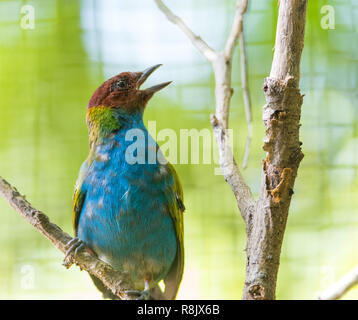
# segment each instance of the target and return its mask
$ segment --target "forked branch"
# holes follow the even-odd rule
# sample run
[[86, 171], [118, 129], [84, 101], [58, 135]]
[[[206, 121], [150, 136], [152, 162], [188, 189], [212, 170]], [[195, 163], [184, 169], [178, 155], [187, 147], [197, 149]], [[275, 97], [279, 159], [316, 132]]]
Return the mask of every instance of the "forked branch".
[[[231, 97], [233, 93], [231, 86], [232, 58], [235, 45], [241, 34], [241, 46], [244, 47], [243, 26], [243, 19], [247, 8], [248, 0], [237, 0], [234, 22], [223, 50], [216, 53], [215, 59], [208, 59], [212, 65], [215, 77], [216, 113], [210, 117], [219, 150], [221, 171], [225, 179], [229, 184], [237, 200], [238, 206], [246, 223], [247, 237], [247, 254], [246, 275], [243, 299], [275, 299], [276, 283], [282, 243], [295, 180], [300, 162], [303, 157], [299, 135], [301, 108], [303, 97], [300, 93], [299, 87], [301, 54], [303, 49], [306, 16], [307, 0], [281, 0], [277, 28], [275, 51], [270, 77], [265, 80], [264, 87], [267, 103], [264, 108], [263, 119], [266, 130], [266, 137], [264, 141], [264, 149], [266, 153], [266, 158], [262, 163], [262, 179], [259, 200], [255, 201], [252, 196], [250, 189], [244, 180], [233, 156], [232, 148], [229, 143], [228, 128]], [[252, 132], [250, 102], [246, 101], [246, 107], [250, 140]], [[168, 8], [158, 5], [161, 10], [168, 16], [174, 16]], [[169, 19], [182, 29], [179, 20]], [[161, 0], [155, 0], [157, 4], [162, 4]], [[247, 79], [243, 76], [243, 81], [247, 83]], [[246, 66], [243, 59], [241, 64]], [[244, 96], [246, 100], [248, 92]]]
[[193, 33], [187, 25], [178, 17], [160, 0], [154, 0], [159, 8], [171, 22], [177, 25], [188, 37], [194, 45], [212, 65], [215, 77], [215, 82], [216, 112], [211, 117], [211, 122], [219, 151], [220, 165], [221, 171], [225, 179], [230, 186], [236, 198], [239, 209], [246, 222], [249, 213], [254, 210], [255, 204], [251, 191], [244, 179], [240, 171], [234, 158], [228, 130], [229, 126], [230, 103], [233, 92], [231, 85], [232, 61], [235, 45], [243, 29], [243, 20], [248, 4], [248, 0], [237, 0], [234, 21], [225, 45], [222, 51], [216, 51], [209, 46], [203, 39]]

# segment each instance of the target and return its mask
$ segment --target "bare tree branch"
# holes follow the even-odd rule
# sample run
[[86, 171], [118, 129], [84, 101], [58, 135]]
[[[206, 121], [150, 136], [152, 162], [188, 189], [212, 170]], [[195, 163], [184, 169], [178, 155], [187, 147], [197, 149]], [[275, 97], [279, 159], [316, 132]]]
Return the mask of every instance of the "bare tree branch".
[[204, 41], [198, 36], [186, 25], [182, 19], [177, 16], [160, 0], [154, 0], [159, 8], [166, 16], [170, 21], [178, 26], [190, 40], [195, 47], [199, 50], [208, 61], [213, 62], [216, 58], [216, 52]]
[[339, 299], [344, 295], [351, 289], [356, 285], [358, 284], [358, 266], [354, 268], [335, 283], [331, 286], [325, 290], [319, 295], [318, 299], [323, 300], [335, 300]]
[[243, 23], [244, 15], [247, 9], [248, 4], [248, 0], [237, 0], [236, 4], [236, 8], [234, 20], [232, 27], [225, 46], [224, 50], [224, 54], [227, 59], [231, 59], [233, 55], [234, 48], [237, 41], [237, 40], [242, 32], [243, 28]]
[[[243, 299], [275, 299], [276, 285], [282, 243], [295, 180], [300, 162], [303, 157], [299, 135], [301, 108], [303, 100], [299, 90], [300, 62], [303, 46], [306, 16], [307, 0], [281, 0], [277, 28], [275, 51], [270, 77], [265, 80], [264, 89], [267, 102], [263, 114], [263, 119], [266, 130], [266, 137], [264, 141], [264, 150], [268, 153], [262, 164], [262, 180], [259, 201], [255, 201], [237, 166], [229, 143], [228, 128], [230, 104], [233, 91], [231, 87], [232, 58], [235, 44], [243, 29], [243, 18], [247, 8], [248, 0], [237, 0], [234, 22], [223, 51], [216, 53], [215, 59], [211, 60], [215, 77], [216, 114], [210, 117], [219, 150], [221, 171], [225, 179], [229, 184], [237, 200], [238, 206], [246, 223], [247, 239], [247, 256], [246, 275]], [[251, 114], [248, 90], [244, 90], [250, 139], [251, 127]], [[158, 7], [168, 16], [167, 7]], [[244, 47], [244, 37], [241, 35], [241, 47]], [[180, 26], [177, 19], [172, 19], [168, 19]], [[194, 44], [191, 34], [188, 35]], [[242, 59], [242, 65], [247, 63]], [[243, 77], [245, 83], [246, 74]]]
[[295, 180], [300, 162], [303, 157], [299, 135], [301, 108], [304, 99], [299, 90], [300, 68], [300, 63], [304, 42], [307, 0], [281, 0], [278, 19], [276, 38], [275, 51], [270, 77], [265, 79], [263, 89], [265, 93], [267, 102], [263, 110], [263, 121], [266, 128], [266, 135], [263, 148], [266, 152], [266, 158], [262, 164], [262, 179], [259, 199], [255, 214], [247, 230], [248, 234], [247, 247], [247, 265], [244, 292], [244, 299], [275, 299], [276, 284], [282, 244]]
[[246, 142], [244, 155], [242, 167], [245, 168], [247, 167], [248, 160], [250, 149], [251, 141], [253, 133], [252, 114], [252, 109], [250, 93], [248, 79], [248, 65], [247, 61], [246, 46], [245, 35], [244, 30], [240, 33], [239, 41], [240, 40], [239, 44], [240, 50], [240, 62], [241, 78], [243, 93], [245, 111], [248, 129], [247, 141]]
[[248, 214], [253, 211], [256, 204], [249, 187], [246, 183], [235, 161], [229, 141], [228, 129], [230, 106], [231, 99], [233, 92], [231, 85], [232, 59], [235, 44], [243, 28], [243, 17], [247, 8], [248, 0], [238, 0], [236, 4], [236, 12], [232, 28], [223, 51], [217, 52], [211, 48], [199, 37], [195, 35], [183, 22], [180, 18], [176, 16], [165, 6], [161, 0], [154, 0], [160, 9], [170, 21], [177, 25], [188, 37], [192, 42], [212, 64], [215, 77], [216, 114], [211, 116], [211, 121], [216, 140], [218, 145], [221, 171], [225, 179], [230, 186], [236, 198], [240, 212], [246, 221]]
[[[0, 194], [10, 205], [14, 209], [19, 213], [42, 234], [51, 241], [54, 246], [62, 252], [66, 254], [66, 246], [73, 238], [61, 230], [57, 225], [53, 224], [45, 214], [32, 206], [17, 190], [1, 177], [0, 178]], [[126, 291], [131, 290], [133, 287], [130, 281], [129, 275], [123, 272], [119, 272], [115, 270], [108, 264], [100, 260], [94, 255], [83, 249], [76, 254], [76, 257], [71, 256], [69, 261], [64, 261], [64, 265], [68, 268], [74, 263], [78, 265], [82, 269], [97, 277], [116, 295], [122, 299], [134, 299], [135, 297], [126, 294]]]
[[243, 218], [246, 222], [252, 214], [256, 205], [256, 203], [252, 195], [251, 191], [249, 187], [246, 183], [237, 165], [233, 156], [229, 141], [229, 131], [222, 126], [214, 113], [211, 117], [211, 121], [214, 133], [218, 146], [220, 157], [220, 165], [221, 171], [225, 179], [230, 186], [235, 197], [237, 201], [238, 207], [241, 213]]
[[[282, 243], [295, 180], [299, 164], [303, 157], [299, 135], [301, 108], [303, 100], [299, 90], [300, 62], [303, 46], [306, 16], [307, 0], [281, 0], [277, 28], [275, 52], [270, 77], [265, 80], [264, 89], [266, 96], [267, 103], [264, 108], [263, 117], [266, 133], [264, 149], [268, 154], [262, 165], [262, 180], [260, 194], [258, 202], [253, 199], [250, 189], [244, 180], [237, 166], [229, 143], [228, 128], [230, 104], [233, 91], [231, 87], [232, 58], [235, 44], [243, 29], [243, 17], [247, 7], [247, 0], [238, 0], [236, 5], [235, 20], [223, 51], [217, 53], [216, 57], [212, 62], [215, 78], [216, 113], [210, 117], [219, 150], [221, 171], [225, 179], [229, 184], [237, 200], [238, 206], [246, 223], [247, 237], [247, 256], [246, 275], [243, 299], [275, 299], [276, 284]], [[251, 131], [251, 116], [248, 90], [244, 90], [249, 130], [249, 138]], [[241, 48], [244, 44], [244, 39], [241, 35]], [[242, 59], [242, 64], [247, 63]], [[245, 73], [243, 77], [245, 85]]]

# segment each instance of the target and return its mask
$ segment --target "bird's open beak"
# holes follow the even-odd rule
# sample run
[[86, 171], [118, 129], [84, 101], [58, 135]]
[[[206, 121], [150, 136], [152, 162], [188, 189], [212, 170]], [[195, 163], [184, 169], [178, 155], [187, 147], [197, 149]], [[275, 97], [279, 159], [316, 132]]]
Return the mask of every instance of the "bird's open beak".
[[[138, 80], [137, 81], [137, 89], [141, 88], [140, 87], [153, 72], [163, 64], [159, 64], [154, 66], [153, 66], [146, 69], [142, 72]], [[162, 89], [171, 83], [173, 81], [169, 81], [169, 82], [162, 83], [143, 90], [151, 93], [154, 93]]]

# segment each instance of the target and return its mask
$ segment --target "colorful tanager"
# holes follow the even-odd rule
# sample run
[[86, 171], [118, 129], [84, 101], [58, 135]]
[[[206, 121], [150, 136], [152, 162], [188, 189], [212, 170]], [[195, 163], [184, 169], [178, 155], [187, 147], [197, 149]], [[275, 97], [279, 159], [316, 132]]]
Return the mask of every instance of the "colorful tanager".
[[[124, 72], [105, 81], [94, 93], [89, 101], [86, 118], [89, 134], [90, 150], [89, 155], [81, 167], [75, 190], [73, 206], [74, 213], [73, 224], [76, 238], [68, 244], [68, 255], [75, 254], [80, 247], [86, 247], [92, 251], [102, 260], [111, 265], [114, 269], [128, 273], [133, 284], [132, 294], [140, 299], [175, 299], [182, 278], [184, 261], [183, 226], [183, 213], [184, 209], [182, 188], [177, 174], [171, 164], [166, 161], [157, 144], [148, 132], [143, 122], [143, 113], [147, 103], [154, 93], [167, 86], [170, 82], [164, 83], [142, 90], [141, 86], [151, 73], [161, 65], [157, 65], [140, 72]], [[98, 278], [91, 276], [96, 286], [103, 294], [105, 298], [117, 298]], [[158, 284], [162, 279], [166, 285], [163, 293]]]

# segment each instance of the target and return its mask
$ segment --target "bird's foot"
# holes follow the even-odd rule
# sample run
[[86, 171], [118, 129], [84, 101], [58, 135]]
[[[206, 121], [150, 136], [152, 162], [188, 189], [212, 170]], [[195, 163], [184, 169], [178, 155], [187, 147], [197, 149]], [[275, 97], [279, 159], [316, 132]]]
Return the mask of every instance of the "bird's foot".
[[149, 300], [150, 296], [150, 292], [149, 285], [148, 281], [145, 281], [145, 288], [143, 291], [137, 290], [128, 290], [125, 292], [127, 296], [137, 296], [136, 300]]
[[67, 249], [63, 263], [63, 264], [66, 268], [70, 268], [73, 263], [74, 263], [74, 259], [80, 250], [86, 247], [85, 243], [77, 237], [72, 239], [65, 245], [66, 251]]
[[137, 290], [128, 290], [124, 293], [128, 296], [137, 296], [135, 300], [149, 300], [150, 295], [149, 294], [149, 290], [145, 290], [141, 291]]

